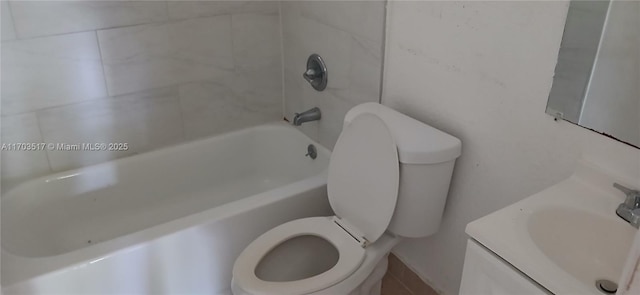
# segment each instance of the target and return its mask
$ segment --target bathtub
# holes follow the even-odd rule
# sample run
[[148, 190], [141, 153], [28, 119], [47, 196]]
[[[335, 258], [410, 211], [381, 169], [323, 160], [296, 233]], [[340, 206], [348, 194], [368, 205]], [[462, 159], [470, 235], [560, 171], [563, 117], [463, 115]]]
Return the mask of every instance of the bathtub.
[[[326, 174], [330, 152], [284, 122], [258, 126], [106, 163], [36, 179], [20, 185], [2, 197], [2, 228], [1, 275], [4, 294], [229, 294], [232, 267], [236, 257], [255, 238], [272, 227], [293, 219], [332, 214], [326, 196]], [[314, 144], [319, 152], [316, 160], [305, 156], [308, 144]]]

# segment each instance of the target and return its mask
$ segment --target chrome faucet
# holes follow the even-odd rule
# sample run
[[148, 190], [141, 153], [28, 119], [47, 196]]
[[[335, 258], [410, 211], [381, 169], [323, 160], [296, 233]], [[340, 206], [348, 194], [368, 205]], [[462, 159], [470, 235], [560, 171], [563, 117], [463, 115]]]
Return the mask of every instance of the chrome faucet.
[[295, 115], [293, 119], [293, 125], [298, 126], [299, 126], [303, 123], [307, 122], [314, 121], [321, 119], [321, 113], [319, 108], [317, 107], [312, 108], [312, 109], [305, 111], [301, 113], [295, 113]]
[[616, 211], [616, 214], [636, 228], [639, 228], [640, 224], [640, 191], [628, 188], [621, 185], [617, 183], [614, 183], [613, 186], [618, 189], [625, 193], [626, 197], [625, 201], [619, 205]]

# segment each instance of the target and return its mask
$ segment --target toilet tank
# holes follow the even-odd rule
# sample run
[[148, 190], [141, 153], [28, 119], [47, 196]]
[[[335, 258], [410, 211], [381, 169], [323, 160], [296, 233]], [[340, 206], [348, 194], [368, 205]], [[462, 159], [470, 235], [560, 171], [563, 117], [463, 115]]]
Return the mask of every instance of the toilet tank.
[[455, 160], [461, 153], [461, 143], [459, 139], [378, 103], [364, 103], [353, 108], [345, 115], [345, 127], [357, 116], [364, 113], [368, 113], [376, 115], [384, 121], [392, 134], [397, 145], [400, 170], [400, 176], [398, 197], [394, 213], [387, 230], [392, 233], [405, 237], [423, 237], [431, 235], [438, 231], [441, 221], [453, 171]]

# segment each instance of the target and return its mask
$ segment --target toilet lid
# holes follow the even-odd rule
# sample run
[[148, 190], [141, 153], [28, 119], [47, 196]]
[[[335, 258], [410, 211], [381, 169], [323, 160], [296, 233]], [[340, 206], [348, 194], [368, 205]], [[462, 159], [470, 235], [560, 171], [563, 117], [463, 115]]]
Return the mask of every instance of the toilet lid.
[[372, 114], [365, 113], [354, 118], [349, 125], [344, 128], [335, 146], [330, 159], [327, 188], [329, 201], [336, 215], [344, 221], [350, 232], [365, 238], [370, 242], [377, 240], [387, 228], [391, 220], [396, 205], [399, 183], [399, 166], [397, 148], [391, 133], [385, 123], [378, 117]]

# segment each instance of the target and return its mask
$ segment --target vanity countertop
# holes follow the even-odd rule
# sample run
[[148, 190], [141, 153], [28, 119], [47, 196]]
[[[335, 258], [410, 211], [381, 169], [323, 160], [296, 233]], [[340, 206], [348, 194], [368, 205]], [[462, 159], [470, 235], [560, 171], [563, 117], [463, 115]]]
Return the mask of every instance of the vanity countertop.
[[612, 187], [613, 181], [637, 188], [637, 183], [633, 183], [609, 176], [588, 162], [582, 162], [575, 173], [570, 178], [518, 202], [472, 222], [467, 225], [465, 232], [474, 239], [554, 294], [602, 294], [595, 286], [595, 280], [607, 279], [617, 283], [620, 276], [630, 247], [637, 230], [616, 215], [615, 210], [624, 199], [624, 194]]

